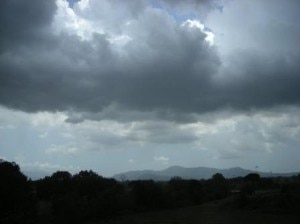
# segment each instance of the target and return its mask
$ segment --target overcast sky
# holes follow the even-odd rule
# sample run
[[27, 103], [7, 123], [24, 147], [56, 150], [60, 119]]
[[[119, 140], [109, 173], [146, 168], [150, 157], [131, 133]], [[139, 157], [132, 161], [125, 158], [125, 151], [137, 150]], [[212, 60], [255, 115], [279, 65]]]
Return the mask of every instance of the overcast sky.
[[300, 171], [300, 24], [300, 1], [295, 0], [81, 0], [0, 0], [0, 158], [17, 162], [23, 170], [38, 170], [50, 172], [57, 170], [67, 170], [74, 172], [90, 168], [102, 175], [109, 176], [122, 171], [146, 169], [160, 170], [172, 165], [191, 167], [203, 166], [221, 168], [240, 167], [271, 172]]

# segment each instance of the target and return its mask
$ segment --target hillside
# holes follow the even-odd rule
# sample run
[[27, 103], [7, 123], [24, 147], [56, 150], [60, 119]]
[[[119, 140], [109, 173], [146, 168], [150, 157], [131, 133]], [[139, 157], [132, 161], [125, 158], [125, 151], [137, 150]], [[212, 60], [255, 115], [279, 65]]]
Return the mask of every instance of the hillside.
[[[112, 177], [118, 180], [141, 180], [152, 179], [158, 181], [166, 181], [171, 179], [171, 178], [176, 176], [185, 179], [209, 179], [212, 175], [216, 173], [220, 173], [226, 178], [232, 178], [246, 175], [257, 171], [242, 169], [244, 168], [237, 167], [226, 169], [222, 169], [203, 167], [187, 168], [179, 166], [172, 166], [166, 169], [158, 171], [151, 170], [131, 171], [117, 174]], [[296, 175], [298, 173], [275, 173], [257, 172], [262, 178], [263, 177], [289, 176]]]

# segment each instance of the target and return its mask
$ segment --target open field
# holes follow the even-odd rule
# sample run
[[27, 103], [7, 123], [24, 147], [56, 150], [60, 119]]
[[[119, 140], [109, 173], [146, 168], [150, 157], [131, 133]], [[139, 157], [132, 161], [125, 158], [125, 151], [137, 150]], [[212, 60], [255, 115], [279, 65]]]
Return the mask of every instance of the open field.
[[234, 198], [231, 197], [220, 201], [207, 203], [202, 205], [178, 209], [155, 212], [150, 212], [142, 214], [124, 216], [122, 219], [106, 222], [112, 224], [130, 224], [151, 224], [149, 223], [158, 224], [197, 224], [201, 223], [208, 224], [259, 224], [298, 224], [300, 219], [300, 215], [293, 212], [278, 210], [268, 210], [268, 211], [260, 209], [239, 209], [234, 207], [233, 204]]

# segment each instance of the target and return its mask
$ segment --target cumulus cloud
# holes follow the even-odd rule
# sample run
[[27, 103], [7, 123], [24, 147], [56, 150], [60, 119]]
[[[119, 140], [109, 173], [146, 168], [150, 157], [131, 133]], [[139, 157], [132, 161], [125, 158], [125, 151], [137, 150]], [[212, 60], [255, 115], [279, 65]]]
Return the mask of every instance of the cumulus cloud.
[[[283, 23], [276, 23], [270, 27], [271, 21], [260, 18], [255, 22], [265, 29], [257, 43], [265, 43], [271, 33], [275, 36], [283, 31], [281, 47], [284, 53], [254, 51], [248, 48], [233, 52], [225, 59], [219, 56], [218, 46], [212, 46], [208, 40], [210, 31], [198, 19], [178, 21], [173, 11], [169, 12], [146, 1], [130, 1], [129, 5], [121, 1], [80, 1], [71, 9], [65, 1], [59, 0], [56, 5], [54, 1], [34, 1], [29, 4], [22, 1], [1, 1], [1, 25], [2, 29], [0, 62], [1, 68], [0, 103], [6, 107], [27, 111], [67, 111], [78, 117], [70, 117], [68, 121], [77, 122], [86, 119], [133, 119], [138, 114], [142, 119], [195, 120], [193, 115], [230, 108], [234, 110], [264, 109], [280, 105], [299, 105], [299, 55], [293, 51], [289, 54], [292, 44], [300, 38], [300, 33], [293, 24], [286, 24], [290, 21], [286, 17]], [[162, 5], [183, 9], [182, 5], [192, 8], [196, 5], [206, 8], [206, 13], [216, 9], [217, 3], [213, 1], [161, 1]], [[278, 46], [279, 39], [273, 37], [266, 49]], [[261, 11], [269, 16], [276, 12], [277, 8], [272, 6], [270, 11]], [[258, 9], [252, 5], [247, 2], [247, 7], [251, 10]], [[234, 1], [229, 8], [234, 10], [234, 4], [244, 4]], [[246, 40], [245, 45], [250, 47], [252, 42]], [[121, 110], [127, 111], [125, 116], [120, 115]], [[284, 5], [294, 4], [291, 0]], [[266, 4], [259, 4], [262, 10]], [[19, 15], [13, 18], [9, 15]]]
[[[32, 153], [31, 165], [47, 154], [52, 165], [72, 158], [86, 156], [83, 152], [96, 152], [143, 148], [153, 148], [159, 151], [137, 157], [129, 153], [124, 160], [126, 164], [139, 164], [146, 160], [168, 162], [167, 158], [175, 158], [171, 151], [182, 147], [216, 161], [247, 161], [242, 158], [251, 157], [249, 161], [259, 154], [264, 158], [285, 158], [290, 161], [298, 155], [296, 149], [299, 144], [300, 58], [298, 43], [300, 38], [299, 21], [299, 2], [291, 0], [284, 1], [192, 0], [183, 1], [155, 0], [134, 0], [130, 1], [114, 0], [82, 0], [78, 1], [50, 0], [1, 0], [0, 5], [0, 136], [8, 141], [0, 141], [0, 149], [9, 148], [5, 153], [0, 154], [11, 160], [19, 143]], [[284, 154], [283, 148], [290, 152]], [[44, 166], [38, 162], [35, 166]]]
[[[1, 70], [1, 103], [5, 106], [27, 111], [50, 110], [73, 110], [98, 112], [113, 104], [131, 111], [147, 111], [186, 110], [185, 107], [199, 107], [198, 91], [206, 92], [209, 84], [209, 77], [215, 71], [219, 61], [214, 48], [209, 46], [206, 40], [207, 34], [197, 27], [177, 24], [170, 15], [160, 9], [146, 7], [140, 16], [135, 15], [132, 10], [137, 4], [133, 4], [125, 7], [124, 12], [128, 21], [120, 27], [121, 31], [111, 30], [104, 26], [91, 30], [91, 40], [82, 40], [79, 34], [64, 32], [58, 33], [51, 33], [52, 28], [48, 27], [49, 36], [45, 37], [41, 36], [35, 43], [35, 48], [28, 45], [17, 54], [13, 54], [11, 49], [8, 45], [0, 58]], [[117, 23], [124, 20], [113, 13], [105, 18], [98, 18], [98, 9], [92, 18], [86, 18], [92, 25], [94, 21], [109, 19]], [[117, 2], [95, 1], [89, 4], [95, 4], [95, 7], [78, 8], [78, 16], [82, 14], [89, 9], [97, 8], [98, 4], [103, 4], [110, 9]], [[121, 37], [128, 37], [127, 43], [120, 45]], [[81, 30], [80, 24], [73, 29]], [[59, 7], [66, 7], [66, 4], [58, 4]], [[73, 14], [69, 16], [75, 19]], [[108, 27], [114, 27], [111, 23]]]
[[[242, 114], [216, 114], [211, 117], [204, 116], [198, 122], [188, 123], [179, 123], [168, 121], [147, 121], [119, 122], [111, 120], [86, 120], [76, 124], [64, 122], [60, 114], [36, 113], [30, 114], [6, 109], [2, 109], [0, 137], [4, 141], [0, 141], [1, 156], [15, 161], [28, 170], [37, 168], [47, 170], [66, 169], [71, 165], [89, 168], [93, 166], [101, 171], [104, 163], [108, 163], [106, 170], [111, 173], [111, 163], [116, 164], [116, 170], [132, 169], [137, 167], [124, 168], [121, 161], [127, 164], [136, 166], [140, 165], [139, 169], [143, 169], [148, 165], [146, 161], [152, 161], [154, 165], [176, 164], [216, 166], [242, 166], [251, 168], [253, 161], [261, 166], [278, 167], [290, 171], [297, 168], [295, 161], [299, 156], [300, 123], [298, 106], [289, 108], [278, 108], [272, 111], [258, 112], [246, 115]], [[47, 135], [44, 139], [39, 137], [44, 134], [47, 129]], [[162, 157], [170, 159], [165, 161]], [[10, 128], [9, 124], [15, 126]]]

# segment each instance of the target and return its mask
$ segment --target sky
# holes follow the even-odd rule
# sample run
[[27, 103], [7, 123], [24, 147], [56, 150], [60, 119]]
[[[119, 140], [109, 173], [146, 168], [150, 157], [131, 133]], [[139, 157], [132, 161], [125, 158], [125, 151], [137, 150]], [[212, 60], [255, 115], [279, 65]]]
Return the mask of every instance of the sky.
[[300, 170], [300, 44], [300, 1], [294, 0], [126, 0], [0, 0], [0, 158], [18, 163], [22, 170], [53, 172], [57, 170], [67, 170], [73, 173], [91, 169], [103, 176], [110, 176], [123, 171], [150, 169], [159, 170], [175, 165], [190, 167], [210, 167], [221, 168], [240, 167], [268, 172], [292, 172]]

